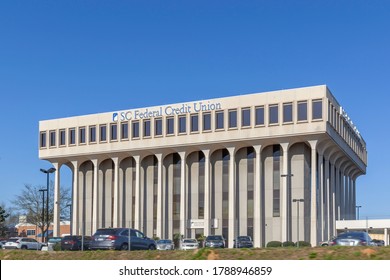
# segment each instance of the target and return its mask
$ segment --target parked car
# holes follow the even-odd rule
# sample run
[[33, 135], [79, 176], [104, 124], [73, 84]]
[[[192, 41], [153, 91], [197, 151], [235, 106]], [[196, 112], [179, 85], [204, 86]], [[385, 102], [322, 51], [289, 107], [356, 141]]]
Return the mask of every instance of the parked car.
[[168, 239], [161, 239], [156, 242], [156, 245], [158, 250], [173, 250], [175, 247], [174, 242], [172, 240]]
[[374, 244], [377, 246], [384, 246], [385, 245], [384, 240], [373, 239], [372, 242]]
[[222, 235], [209, 235], [205, 240], [205, 247], [221, 248], [225, 248], [225, 240]]
[[181, 249], [183, 250], [187, 250], [198, 249], [199, 247], [199, 243], [196, 239], [192, 239], [186, 238], [182, 240], [181, 245]]
[[7, 240], [7, 242], [3, 245], [3, 249], [24, 249], [37, 250], [41, 250], [43, 244], [32, 238], [22, 237], [15, 237]]
[[58, 243], [60, 243], [62, 239], [61, 237], [52, 237], [51, 239], [50, 237], [47, 243], [48, 248], [49, 250], [53, 250], [55, 245]]
[[0, 243], [0, 249], [2, 249], [4, 244], [8, 241], [5, 240], [1, 240]]
[[62, 238], [61, 243], [61, 250], [87, 250], [89, 249], [92, 238], [89, 236], [71, 235]]
[[345, 232], [340, 234], [335, 238], [329, 242], [329, 245], [332, 246], [336, 245], [343, 246], [368, 246], [372, 245], [372, 240], [370, 236], [369, 236], [367, 232], [359, 231], [352, 231], [348, 232]]
[[123, 228], [103, 228], [97, 230], [93, 236], [90, 245], [90, 250], [104, 249], [127, 250], [129, 249], [129, 241], [130, 243], [130, 250], [155, 250], [157, 246], [155, 241], [147, 237], [141, 232], [137, 230], [133, 229]]
[[251, 237], [249, 236], [238, 236], [234, 241], [234, 248], [253, 248], [253, 242]]

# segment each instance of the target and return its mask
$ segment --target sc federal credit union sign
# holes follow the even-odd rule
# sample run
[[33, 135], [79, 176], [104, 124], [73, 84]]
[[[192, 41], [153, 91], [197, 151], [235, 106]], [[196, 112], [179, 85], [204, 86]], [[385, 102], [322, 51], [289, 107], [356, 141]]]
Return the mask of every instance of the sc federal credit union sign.
[[181, 104], [176, 106], [162, 106], [152, 109], [148, 108], [132, 110], [117, 112], [113, 113], [112, 119], [114, 122], [121, 121], [139, 120], [152, 118], [166, 116], [182, 115], [187, 114], [209, 111], [219, 110], [222, 108], [221, 103], [217, 102], [212, 103], [210, 102], [195, 102], [190, 105], [186, 103]]

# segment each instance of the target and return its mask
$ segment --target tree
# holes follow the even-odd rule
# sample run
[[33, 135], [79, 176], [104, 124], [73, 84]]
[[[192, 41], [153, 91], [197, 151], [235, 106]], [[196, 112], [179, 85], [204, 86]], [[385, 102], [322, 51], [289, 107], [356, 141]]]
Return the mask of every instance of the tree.
[[0, 236], [3, 237], [5, 236], [7, 229], [7, 227], [5, 225], [6, 218], [10, 217], [9, 216], [9, 212], [8, 214], [5, 209], [4, 210], [2, 206], [0, 206]]
[[[46, 218], [46, 199], [47, 198], [43, 199], [43, 194], [42, 189], [46, 189], [46, 187], [38, 186], [33, 186], [29, 184], [25, 184], [25, 186], [20, 195], [16, 195], [16, 199], [12, 202], [15, 208], [19, 210], [21, 215], [25, 215], [27, 223], [30, 223], [39, 227], [44, 236], [50, 224], [53, 220], [54, 214], [54, 186], [52, 182], [50, 182], [49, 191], [50, 195], [49, 200], [49, 223], [47, 223]], [[61, 217], [69, 217], [69, 209], [67, 206], [71, 201], [70, 189], [60, 187], [60, 203], [59, 208]]]

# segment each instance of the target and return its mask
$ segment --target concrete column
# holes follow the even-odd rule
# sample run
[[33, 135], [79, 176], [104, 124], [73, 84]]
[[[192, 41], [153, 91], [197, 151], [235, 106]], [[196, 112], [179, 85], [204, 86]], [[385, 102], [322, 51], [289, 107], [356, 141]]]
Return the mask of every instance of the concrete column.
[[389, 240], [388, 229], [386, 228], [384, 228], [384, 242], [385, 242], [384, 246], [388, 246], [389, 244]]
[[156, 157], [158, 162], [157, 166], [158, 170], [157, 187], [157, 218], [156, 233], [157, 237], [161, 238], [165, 238], [163, 236], [162, 224], [163, 226], [163, 216], [162, 214], [163, 210], [162, 199], [163, 195], [162, 184], [162, 154], [157, 154], [155, 155]]
[[329, 159], [327, 156], [325, 159], [325, 179], [324, 194], [325, 198], [324, 205], [324, 232], [324, 236], [323, 240], [328, 240], [330, 236], [330, 180]]
[[113, 212], [113, 220], [112, 218], [113, 223], [113, 227], [119, 227], [119, 181], [119, 158], [117, 157], [113, 158], [112, 159], [114, 163], [114, 183], [113, 181], [114, 187], [114, 193]]
[[[98, 228], [99, 228], [101, 223], [99, 215], [99, 203], [98, 186], [98, 181], [99, 175], [98, 177], [99, 171], [99, 160], [97, 159], [93, 159], [92, 162], [94, 167], [93, 178], [93, 192], [92, 190], [93, 196], [93, 202], [92, 223], [92, 227], [91, 231], [93, 235]], [[85, 227], [85, 224], [81, 226]]]
[[210, 224], [211, 213], [210, 208], [210, 202], [211, 204], [210, 198], [211, 194], [210, 193], [210, 150], [202, 150], [203, 154], [204, 152], [205, 160], [205, 197], [204, 218], [204, 236], [206, 236], [210, 235], [210, 229], [211, 231]]
[[256, 154], [254, 171], [255, 175], [254, 190], [254, 234], [253, 238], [254, 243], [254, 247], [261, 247], [262, 241], [261, 227], [262, 223], [261, 218], [262, 220], [262, 210], [261, 212], [262, 207], [261, 203], [262, 199], [261, 194], [261, 145], [255, 145], [254, 148]]
[[54, 202], [53, 231], [53, 236], [56, 237], [60, 236], [60, 171], [61, 165], [57, 163], [53, 163], [53, 165], [56, 170], [56, 172], [54, 172], [55, 183], [54, 184]]
[[349, 183], [348, 176], [345, 175], [344, 178], [344, 187], [345, 191], [344, 206], [344, 218], [345, 220], [349, 220], [350, 219], [349, 212], [349, 195], [350, 197], [349, 188]]
[[79, 189], [79, 183], [78, 185], [79, 179], [79, 169], [78, 162], [76, 161], [72, 161], [73, 168], [73, 172], [72, 201], [71, 211], [72, 213], [72, 219], [71, 223], [72, 229], [71, 235], [79, 235], [79, 209], [78, 205], [79, 195], [78, 191]]
[[179, 152], [179, 154], [181, 158], [181, 172], [180, 199], [180, 234], [185, 236], [186, 232], [186, 221], [187, 223], [186, 216], [186, 176], [186, 153], [184, 152]]
[[229, 208], [228, 214], [229, 220], [228, 222], [229, 226], [228, 248], [233, 248], [233, 246], [234, 240], [237, 234], [237, 230], [236, 215], [235, 216], [236, 210], [236, 206], [235, 199], [236, 201], [235, 180], [236, 176], [235, 175], [235, 149], [236, 148], [232, 147], [227, 149], [229, 152], [230, 157], [229, 166], [229, 196], [228, 200]]
[[316, 149], [317, 145], [317, 141], [309, 141], [309, 143], [311, 147], [311, 185], [310, 218], [310, 242], [313, 246], [317, 246], [318, 242], [317, 237], [317, 182], [316, 184], [317, 176], [317, 153]]
[[287, 192], [288, 186], [290, 179], [290, 171], [288, 167], [288, 151], [289, 143], [282, 143], [279, 145], [281, 145], [283, 152], [283, 157], [282, 170], [281, 175], [288, 175], [284, 178], [282, 178], [281, 199], [280, 205], [281, 209], [281, 241], [283, 242], [287, 241], [287, 234], [288, 230], [287, 226], [288, 218], [288, 201]]
[[336, 176], [335, 167], [334, 163], [331, 163], [331, 181], [330, 188], [331, 196], [330, 219], [331, 223], [330, 224], [330, 230], [329, 237], [335, 236], [336, 234], [336, 222], [335, 224], [336, 216]]
[[340, 179], [340, 172], [339, 167], [336, 166], [336, 171], [335, 169], [336, 174], [335, 179], [335, 191], [336, 195], [335, 200], [335, 220], [340, 220], [340, 200], [341, 196]]
[[319, 154], [318, 159], [318, 187], [319, 191], [318, 198], [318, 212], [319, 216], [318, 218], [319, 220], [318, 237], [321, 241], [324, 240], [324, 211], [323, 196], [324, 194], [323, 189], [324, 191], [323, 184], [324, 169], [323, 158], [323, 154]]
[[134, 159], [136, 164], [136, 169], [135, 192], [135, 216], [134, 225], [136, 229], [141, 230], [140, 217], [140, 198], [141, 200], [140, 191], [140, 156], [133, 156]]

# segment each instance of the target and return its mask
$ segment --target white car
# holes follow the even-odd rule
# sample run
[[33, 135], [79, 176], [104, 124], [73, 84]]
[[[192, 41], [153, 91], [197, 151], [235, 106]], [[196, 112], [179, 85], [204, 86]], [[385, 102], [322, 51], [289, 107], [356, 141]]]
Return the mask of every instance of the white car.
[[37, 250], [41, 250], [43, 244], [32, 238], [22, 237], [15, 237], [7, 240], [7, 242], [3, 245], [3, 249], [24, 249]]
[[195, 239], [190, 239], [186, 238], [188, 239], [183, 239], [181, 243], [181, 249], [184, 250], [188, 250], [197, 249], [199, 248], [199, 244], [197, 240]]

